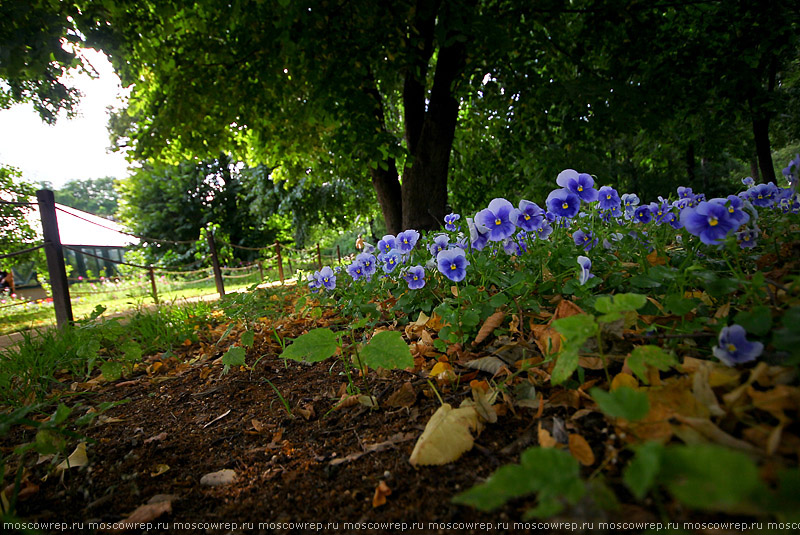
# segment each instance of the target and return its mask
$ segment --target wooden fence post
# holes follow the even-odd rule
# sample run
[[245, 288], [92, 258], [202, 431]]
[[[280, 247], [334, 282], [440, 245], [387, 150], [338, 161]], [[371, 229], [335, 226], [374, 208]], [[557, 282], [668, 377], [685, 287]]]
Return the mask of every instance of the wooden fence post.
[[337, 253], [338, 264], [341, 265], [341, 254], [340, 247], [337, 243], [336, 249]]
[[62, 329], [65, 325], [72, 324], [74, 319], [70, 300], [69, 289], [58, 225], [53, 191], [43, 189], [36, 192], [41, 219], [48, 271], [57, 324]]
[[260, 279], [262, 283], [264, 282], [264, 278], [263, 263], [260, 259], [257, 263], [259, 270], [260, 275]]
[[282, 262], [282, 259], [280, 243], [276, 241], [275, 246], [276, 255], [279, 277], [281, 284], [284, 284], [284, 274]]
[[317, 251], [318, 269], [321, 270], [323, 266], [322, 263], [321, 252], [319, 243], [317, 243], [316, 246]]
[[154, 271], [154, 267], [151, 265], [149, 268], [149, 276], [151, 284], [152, 292], [153, 297], [155, 304], [159, 304], [159, 301], [157, 291], [156, 281]]
[[209, 227], [206, 234], [212, 259], [212, 264], [216, 286], [218, 292], [221, 298], [225, 296], [225, 292], [221, 270], [213, 235], [213, 229]]

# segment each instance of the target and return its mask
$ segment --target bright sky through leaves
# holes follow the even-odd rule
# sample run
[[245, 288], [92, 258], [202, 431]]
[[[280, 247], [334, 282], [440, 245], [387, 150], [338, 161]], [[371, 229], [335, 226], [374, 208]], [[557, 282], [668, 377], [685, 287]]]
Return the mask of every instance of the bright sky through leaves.
[[121, 101], [116, 97], [123, 92], [120, 83], [105, 55], [92, 50], [84, 50], [85, 56], [99, 74], [99, 78], [92, 79], [85, 75], [75, 76], [73, 83], [84, 95], [80, 102], [78, 116], [71, 120], [60, 114], [57, 125], [47, 126], [29, 104], [14, 105], [9, 109], [0, 111], [0, 163], [18, 167], [27, 181], [48, 181], [58, 188], [70, 179], [86, 179], [110, 176], [121, 178], [127, 176], [127, 164], [122, 153], [109, 153], [106, 149], [110, 144], [106, 127], [108, 120], [107, 106], [119, 107]]

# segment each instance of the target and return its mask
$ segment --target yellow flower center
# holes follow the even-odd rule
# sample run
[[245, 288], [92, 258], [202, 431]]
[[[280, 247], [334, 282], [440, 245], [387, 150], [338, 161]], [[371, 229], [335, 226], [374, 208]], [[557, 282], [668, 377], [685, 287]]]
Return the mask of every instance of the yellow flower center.
[[502, 223], [501, 219], [497, 218], [495, 222], [496, 226], [500, 226]]
[[330, 280], [327, 278], [328, 277], [324, 278], [324, 282], [326, 283]]
[[457, 268], [458, 267], [454, 264], [451, 264], [451, 265], [450, 269], [452, 270], [456, 270]]
[[731, 343], [730, 343], [728, 344], [727, 344], [726, 348], [729, 353], [732, 353], [736, 351], [737, 349], [735, 345]]
[[529, 220], [530, 220], [530, 215], [526, 214], [525, 213], [524, 217], [526, 221]]
[[608, 195], [607, 196], [607, 200], [611, 200], [612, 196], [610, 194]]
[[730, 206], [728, 210], [729, 212], [729, 213], [733, 214], [735, 210], [733, 206]]
[[750, 240], [750, 236], [749, 235], [745, 235], [743, 238], [743, 241], [748, 241]]
[[709, 225], [712, 226], [712, 227], [717, 225], [718, 223], [718, 219], [714, 217], [710, 217], [712, 218], [709, 218]]
[[418, 279], [417, 275], [416, 277], [415, 275], [413, 278], [414, 281], [417, 281]]
[[567, 208], [568, 210], [569, 206], [567, 202], [565, 202], [562, 204], [562, 208], [566, 210]]
[[763, 199], [763, 195], [759, 194], [758, 197], [758, 199]]
[[580, 192], [584, 191], [583, 190], [583, 186], [579, 185], [577, 189]]

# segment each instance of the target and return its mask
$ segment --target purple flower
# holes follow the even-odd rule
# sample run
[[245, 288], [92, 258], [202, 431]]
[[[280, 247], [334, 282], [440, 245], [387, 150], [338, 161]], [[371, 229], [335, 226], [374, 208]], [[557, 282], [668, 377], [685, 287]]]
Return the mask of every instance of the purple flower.
[[526, 200], [521, 200], [519, 204], [519, 213], [516, 220], [516, 225], [526, 231], [532, 231], [536, 229], [544, 219], [545, 215], [544, 210], [534, 203]]
[[713, 347], [713, 355], [725, 364], [732, 367], [736, 365], [755, 360], [763, 351], [763, 344], [759, 342], [751, 342], [746, 339], [746, 332], [744, 328], [737, 324], [733, 324], [722, 329], [719, 335], [718, 342], [719, 345]]
[[401, 262], [400, 253], [396, 249], [392, 249], [392, 250], [382, 256], [383, 268], [385, 273], [391, 273]]
[[449, 242], [449, 237], [444, 234], [439, 234], [434, 237], [433, 242], [428, 248], [429, 252], [435, 257], [440, 251], [448, 248]]
[[466, 275], [466, 268], [469, 264], [463, 250], [459, 248], [454, 248], [439, 252], [437, 256], [437, 266], [439, 271], [452, 281], [458, 282], [464, 279]]
[[377, 268], [377, 261], [374, 255], [370, 253], [362, 253], [356, 256], [355, 262], [361, 264], [363, 271], [365, 275], [368, 279], [376, 272]]
[[387, 253], [396, 247], [396, 240], [395, 236], [391, 235], [386, 235], [378, 242], [377, 247], [379, 254], [383, 254]]
[[308, 286], [311, 291], [315, 293], [319, 291], [320, 284], [318, 279], [319, 271], [315, 271], [313, 274], [309, 274], [307, 278], [308, 282]]
[[742, 182], [744, 185], [749, 187], [754, 185], [754, 180], [753, 178], [748, 176], [742, 179]]
[[652, 219], [652, 213], [650, 209], [649, 205], [644, 205], [636, 208], [634, 212], [633, 217], [636, 222], [644, 224], [649, 223]]
[[503, 240], [502, 245], [504, 250], [507, 255], [512, 256], [522, 256], [522, 250], [518, 242], [512, 236]]
[[535, 238], [542, 240], [547, 240], [552, 233], [553, 229], [549, 222], [545, 219], [535, 231]]
[[460, 219], [460, 214], [451, 213], [444, 217], [445, 225], [445, 229], [449, 231], [456, 231], [458, 226], [454, 223]]
[[315, 273], [317, 279], [318, 287], [323, 287], [329, 290], [335, 289], [336, 285], [336, 276], [333, 271], [329, 266], [324, 266], [320, 271]]
[[598, 192], [598, 204], [600, 209], [605, 210], [612, 210], [619, 207], [621, 204], [621, 200], [617, 191], [613, 188], [609, 186], [602, 186]]
[[573, 239], [576, 245], [583, 247], [586, 252], [590, 250], [598, 243], [599, 239], [594, 237], [592, 232], [585, 232], [579, 229], [573, 235]]
[[596, 277], [590, 271], [592, 265], [591, 261], [588, 257], [582, 256], [578, 256], [577, 261], [580, 267], [579, 280], [580, 284], [583, 285], [591, 278]]
[[420, 233], [415, 230], [407, 230], [398, 234], [395, 240], [395, 244], [400, 253], [404, 254], [408, 253], [413, 249], [420, 237]]
[[421, 265], [416, 265], [408, 269], [404, 276], [403, 276], [407, 283], [409, 288], [413, 290], [419, 289], [425, 286], [425, 277], [424, 269]]
[[757, 227], [751, 228], [747, 227], [742, 230], [736, 233], [737, 242], [739, 243], [740, 248], [744, 249], [749, 248], [754, 248], [756, 245], [757, 239], [761, 231]]
[[750, 189], [749, 193], [752, 204], [758, 207], [769, 207], [773, 206], [776, 187], [772, 182], [767, 184], [760, 184]]
[[598, 198], [598, 192], [594, 187], [594, 181], [590, 174], [584, 173], [579, 173], [573, 169], [567, 169], [559, 173], [556, 182], [558, 185], [576, 195], [584, 202], [595, 202]]
[[635, 194], [631, 193], [627, 193], [622, 195], [621, 200], [622, 205], [624, 209], [624, 215], [627, 220], [632, 218], [637, 206], [639, 205], [640, 201], [639, 197]]
[[711, 245], [717, 245], [732, 231], [738, 227], [735, 219], [729, 213], [725, 206], [715, 203], [703, 201], [695, 208], [686, 208], [681, 212], [680, 220], [689, 233], [699, 237], [704, 244]]
[[500, 241], [512, 235], [516, 229], [515, 222], [519, 212], [510, 202], [502, 198], [495, 198], [489, 204], [488, 208], [478, 212], [475, 217], [475, 222], [485, 228], [488, 233], [488, 240], [493, 241]]
[[692, 188], [686, 187], [682, 187], [682, 186], [677, 188], [678, 195], [680, 199], [690, 199], [694, 197], [693, 193]]
[[796, 186], [800, 172], [800, 154], [797, 154], [795, 158], [788, 163], [787, 167], [782, 170], [782, 173], [785, 177], [788, 182], [790, 187]]
[[483, 230], [483, 228], [477, 225], [472, 218], [466, 218], [470, 236], [470, 244], [471, 248], [477, 251], [482, 251], [489, 239], [488, 232]]
[[658, 225], [661, 225], [666, 223], [670, 223], [675, 219], [675, 215], [672, 210], [672, 206], [666, 201], [662, 199], [660, 203], [650, 203], [649, 208]]
[[352, 277], [355, 282], [365, 276], [363, 265], [357, 261], [352, 262], [347, 268], [348, 274]]
[[738, 197], [730, 194], [726, 199], [718, 198], [714, 198], [709, 201], [725, 206], [732, 218], [737, 221], [737, 227], [747, 223], [750, 218], [749, 214], [743, 210], [744, 206], [744, 201]]
[[560, 189], [558, 190], [553, 190], [548, 196], [546, 200], [546, 205], [549, 211], [556, 216], [564, 218], [573, 218], [579, 213], [581, 198], [566, 189]]

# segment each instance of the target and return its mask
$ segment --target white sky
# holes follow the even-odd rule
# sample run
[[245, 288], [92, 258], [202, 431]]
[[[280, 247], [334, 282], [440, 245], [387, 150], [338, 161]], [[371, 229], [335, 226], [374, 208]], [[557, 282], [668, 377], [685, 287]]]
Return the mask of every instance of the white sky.
[[122, 178], [127, 177], [127, 163], [122, 153], [109, 153], [106, 149], [110, 144], [106, 127], [108, 119], [107, 106], [120, 107], [122, 101], [117, 96], [124, 94], [118, 78], [104, 55], [90, 49], [84, 51], [85, 56], [99, 74], [99, 78], [91, 79], [85, 75], [73, 77], [66, 85], [78, 88], [84, 95], [80, 101], [77, 117], [70, 120], [62, 115], [54, 126], [47, 126], [29, 104], [16, 105], [7, 110], [0, 110], [0, 163], [16, 167], [21, 170], [24, 178], [31, 182], [49, 181], [57, 188], [70, 179], [92, 179], [107, 176]]

